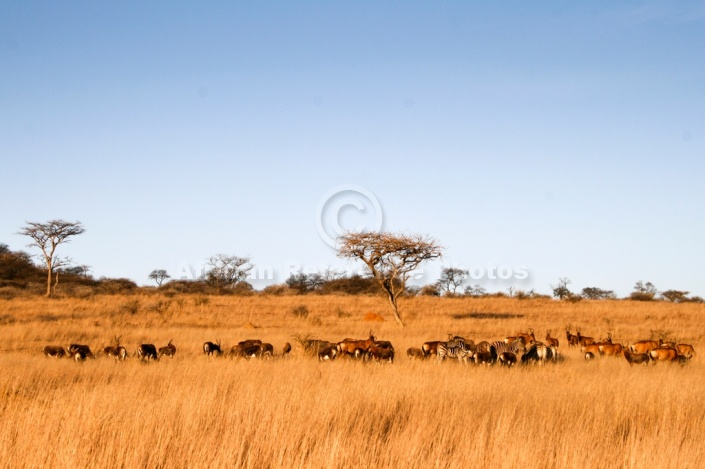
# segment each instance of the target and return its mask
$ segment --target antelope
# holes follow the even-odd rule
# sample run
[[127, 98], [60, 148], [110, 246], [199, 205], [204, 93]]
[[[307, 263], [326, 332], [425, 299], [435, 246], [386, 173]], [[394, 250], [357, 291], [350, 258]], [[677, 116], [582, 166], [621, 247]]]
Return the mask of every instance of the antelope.
[[551, 347], [558, 347], [559, 345], [559, 340], [556, 338], [551, 337], [551, 330], [547, 330], [546, 341], [547, 345]]
[[412, 347], [408, 348], [406, 353], [408, 358], [411, 359], [422, 359], [426, 358], [421, 348], [417, 348]]
[[678, 359], [678, 353], [676, 349], [668, 347], [660, 347], [650, 350], [649, 354], [651, 358], [654, 362], [661, 361], [674, 361]]
[[658, 342], [653, 340], [642, 340], [631, 344], [630, 351], [636, 353], [650, 353], [654, 349], [659, 347]]
[[231, 348], [230, 353], [231, 357], [249, 357], [259, 352], [260, 346], [262, 343], [262, 341], [258, 339], [248, 339], [240, 342], [236, 345]]
[[591, 345], [582, 346], [581, 348], [581, 352], [586, 353], [590, 353], [595, 357], [600, 356], [600, 345], [595, 344], [591, 344]]
[[61, 346], [48, 345], [44, 347], [43, 352], [46, 357], [62, 358], [71, 354], [65, 349]]
[[176, 347], [172, 344], [173, 339], [170, 339], [169, 343], [164, 347], [159, 348], [158, 353], [159, 353], [159, 357], [164, 356], [172, 357], [175, 355], [176, 351]]
[[633, 353], [628, 350], [628, 348], [624, 348], [623, 353], [624, 357], [628, 362], [631, 367], [635, 364], [643, 364], [647, 365], [651, 358], [648, 353]]
[[136, 354], [138, 358], [141, 362], [145, 362], [151, 360], [158, 360], [159, 356], [156, 347], [152, 344], [142, 344], [137, 348]]
[[515, 354], [511, 352], [504, 352], [499, 355], [498, 359], [499, 361], [501, 366], [506, 366], [510, 369], [515, 363], [516, 365], [517, 359], [516, 354]]
[[695, 352], [693, 346], [689, 344], [679, 344], [675, 346], [677, 351], [679, 355], [681, 355], [685, 356], [688, 360], [694, 357], [695, 356]]
[[548, 360], [554, 359], [553, 350], [541, 342], [537, 342], [529, 348], [526, 352], [521, 358], [521, 362], [525, 364], [531, 361], [534, 361], [541, 365]]
[[317, 354], [320, 361], [331, 361], [335, 359], [338, 352], [338, 348], [332, 344], [319, 350]]
[[115, 358], [116, 361], [121, 360], [125, 360], [127, 357], [127, 352], [125, 348], [120, 345], [120, 341], [121, 337], [115, 336], [114, 341], [115, 339], [115, 346], [107, 346], [102, 350], [106, 356]]
[[394, 357], [394, 347], [381, 347], [376, 344], [372, 344], [367, 350], [366, 354], [367, 360], [374, 360], [379, 363], [383, 360], [393, 363]]
[[292, 347], [290, 343], [288, 342], [286, 342], [283, 347], [282, 353], [285, 357], [286, 356], [291, 352]]
[[83, 349], [76, 349], [72, 354], [74, 361], [78, 362], [82, 362], [86, 360], [87, 355]]
[[614, 356], [618, 356], [622, 354], [624, 347], [621, 343], [614, 344], [610, 343], [611, 344], [602, 344], [598, 345], [599, 351], [601, 355]]
[[443, 342], [440, 341], [430, 341], [423, 343], [421, 349], [425, 357], [428, 357], [432, 355], [436, 355], [437, 353], [437, 349], [439, 344]]
[[489, 351], [483, 350], [479, 350], [481, 351], [476, 350], [474, 354], [470, 357], [474, 360], [476, 364], [485, 364], [490, 365], [494, 362], [494, 358], [493, 354]]
[[88, 345], [78, 344], [71, 344], [68, 349], [68, 350], [72, 356], [76, 357], [76, 352], [81, 352], [83, 359], [81, 360], [85, 360], [85, 358], [90, 358], [95, 359], [95, 356]]
[[536, 341], [533, 328], [529, 328], [529, 332], [528, 334], [524, 333], [520, 333], [516, 334], [516, 338], [523, 338], [524, 340], [524, 344], [528, 346], [529, 345]]
[[579, 346], [579, 340], [577, 335], [575, 335], [571, 334], [568, 328], [566, 328], [566, 336], [568, 343], [569, 347], [574, 347]]
[[582, 347], [594, 344], [595, 342], [594, 338], [590, 337], [582, 336], [581, 333], [580, 329], [577, 330], [578, 344]]
[[375, 338], [370, 330], [368, 339], [364, 340], [347, 339], [347, 338], [337, 344], [337, 349], [339, 353], [350, 355], [355, 355], [357, 349], [361, 349], [365, 353], [375, 342]]
[[676, 343], [674, 341], [664, 342], [663, 338], [659, 338], [658, 343], [659, 343], [659, 347], [669, 347], [674, 348], [676, 347]]
[[584, 356], [586, 362], [588, 362], [593, 360], [595, 356], [593, 352], [587, 351]]
[[219, 340], [215, 343], [208, 341], [203, 344], [203, 351], [205, 355], [209, 356], [213, 355], [218, 356], [222, 355], [221, 344]]

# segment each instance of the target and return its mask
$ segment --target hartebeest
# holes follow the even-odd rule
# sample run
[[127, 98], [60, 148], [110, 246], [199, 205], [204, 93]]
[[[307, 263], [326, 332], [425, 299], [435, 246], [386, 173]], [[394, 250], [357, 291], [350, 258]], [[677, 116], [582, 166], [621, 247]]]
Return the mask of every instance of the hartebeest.
[[602, 344], [598, 345], [599, 351], [601, 355], [614, 356], [618, 356], [622, 354], [624, 347], [621, 343], [611, 344]]
[[113, 357], [117, 361], [124, 361], [127, 357], [127, 352], [126, 348], [120, 345], [120, 341], [121, 337], [115, 336], [114, 341], [115, 339], [115, 346], [108, 346], [104, 347], [103, 352], [107, 357]]
[[152, 344], [142, 344], [138, 346], [136, 353], [137, 358], [142, 362], [147, 362], [151, 360], [157, 361], [159, 359], [159, 355], [156, 347]]
[[660, 361], [676, 361], [678, 358], [678, 353], [675, 348], [665, 347], [659, 347], [652, 349], [649, 353], [651, 360], [655, 362]]
[[95, 356], [88, 345], [78, 344], [70, 344], [68, 349], [70, 354], [75, 360], [77, 352], [80, 352], [80, 355], [82, 355], [84, 360], [87, 358], [95, 359]]
[[364, 340], [360, 340], [350, 339], [347, 338], [337, 344], [337, 348], [338, 352], [342, 354], [351, 356], [355, 356], [357, 350], [361, 350], [362, 352], [366, 352], [375, 342], [375, 338], [370, 330], [368, 339]]
[[559, 347], [559, 340], [556, 338], [551, 337], [551, 330], [547, 330], [546, 340], [546, 344], [550, 347]]
[[648, 364], [651, 358], [649, 354], [645, 353], [634, 353], [629, 351], [628, 348], [624, 348], [623, 353], [625, 358], [632, 367], [635, 364]]
[[441, 341], [430, 341], [423, 343], [421, 349], [425, 357], [429, 357], [432, 355], [437, 355], [437, 353], [438, 345], [443, 342]]
[[218, 356], [222, 355], [220, 340], [215, 343], [208, 341], [203, 344], [203, 351], [205, 355], [209, 356], [213, 355]]
[[568, 342], [568, 346], [571, 347], [575, 347], [579, 346], [579, 341], [578, 336], [571, 333], [570, 332], [568, 328], [566, 328], [566, 337]]
[[411, 347], [407, 349], [407, 357], [410, 359], [423, 359], [426, 357], [425, 356], [421, 348], [419, 348]]
[[675, 346], [677, 351], [679, 355], [681, 355], [685, 357], [689, 360], [693, 358], [695, 355], [695, 351], [692, 345], [688, 344], [679, 344]]
[[582, 336], [581, 331], [578, 327], [577, 334], [578, 340], [578, 344], [582, 347], [591, 345], [595, 343], [594, 337]]
[[173, 344], [173, 339], [170, 339], [170, 340], [166, 346], [164, 347], [159, 348], [158, 353], [160, 358], [163, 356], [171, 357], [175, 357], [174, 356], [176, 352], [176, 348]]
[[388, 361], [393, 364], [394, 356], [394, 349], [391, 345], [383, 347], [373, 343], [367, 350], [366, 355], [366, 360], [374, 360], [379, 363], [382, 361]]
[[46, 357], [62, 358], [71, 355], [65, 348], [61, 346], [48, 345], [44, 347], [43, 352]]
[[650, 353], [652, 349], [658, 348], [659, 345], [657, 341], [653, 340], [642, 340], [636, 342], [630, 346], [630, 351], [634, 353]]
[[282, 352], [283, 356], [289, 356], [287, 355], [291, 352], [292, 348], [291, 344], [288, 342], [286, 342], [283, 347], [283, 348]]
[[335, 359], [338, 353], [338, 349], [336, 345], [332, 344], [328, 346], [320, 349], [317, 354], [319, 361], [331, 361]]

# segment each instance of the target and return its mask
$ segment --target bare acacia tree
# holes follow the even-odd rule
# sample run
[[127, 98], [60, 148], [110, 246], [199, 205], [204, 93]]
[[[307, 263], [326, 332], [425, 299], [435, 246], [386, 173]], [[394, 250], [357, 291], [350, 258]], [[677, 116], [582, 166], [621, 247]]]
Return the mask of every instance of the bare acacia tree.
[[396, 322], [403, 327], [404, 323], [399, 313], [397, 302], [398, 298], [405, 290], [407, 281], [411, 273], [419, 267], [423, 262], [441, 257], [442, 249], [435, 240], [419, 234], [409, 235], [389, 233], [361, 232], [353, 232], [338, 237], [338, 256], [342, 258], [358, 260], [363, 262], [372, 276], [383, 289], [392, 308]]
[[250, 271], [254, 266], [248, 262], [252, 259], [243, 257], [231, 256], [223, 254], [216, 254], [208, 259], [207, 263], [210, 269], [205, 275], [205, 281], [220, 291], [226, 287], [235, 287], [239, 282], [244, 281], [247, 277]]
[[68, 258], [58, 258], [56, 255], [56, 249], [61, 244], [69, 242], [71, 237], [82, 234], [86, 231], [80, 222], [69, 222], [62, 220], [52, 220], [45, 223], [41, 223], [27, 222], [27, 225], [18, 233], [29, 237], [34, 241], [28, 246], [35, 246], [41, 249], [43, 259], [47, 269], [47, 297], [53, 297], [55, 284], [52, 284], [52, 277], [54, 272], [57, 268], [69, 264]]
[[454, 295], [457, 293], [457, 289], [465, 283], [469, 274], [468, 270], [457, 268], [449, 267], [442, 269], [440, 278], [438, 281], [438, 286], [441, 291], [448, 295]]
[[170, 278], [166, 270], [162, 269], [155, 269], [149, 274], [148, 278], [149, 278], [153, 280], [157, 283], [158, 287], [162, 287], [161, 286], [164, 281], [165, 280]]

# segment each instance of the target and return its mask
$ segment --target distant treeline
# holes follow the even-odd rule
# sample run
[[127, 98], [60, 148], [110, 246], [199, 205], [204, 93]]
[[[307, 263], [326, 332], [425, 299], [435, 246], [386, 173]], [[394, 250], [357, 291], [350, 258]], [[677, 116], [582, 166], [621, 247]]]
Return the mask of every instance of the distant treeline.
[[[246, 280], [238, 280], [228, 284], [211, 276], [193, 280], [173, 280], [162, 283], [157, 287], [140, 287], [133, 280], [122, 278], [93, 278], [87, 266], [73, 266], [56, 269], [56, 290], [59, 295], [83, 297], [99, 294], [127, 294], [153, 292], [160, 292], [168, 295], [181, 294], [256, 295], [326, 295], [335, 294], [358, 295], [384, 295], [378, 284], [373, 278], [356, 274], [346, 275], [331, 272], [326, 274], [294, 274], [285, 283], [268, 286], [258, 292]], [[448, 276], [450, 269], [444, 269], [440, 281], [424, 286], [408, 286], [405, 293], [410, 296], [479, 297], [511, 297], [519, 299], [554, 298], [565, 301], [616, 299], [616, 295], [611, 291], [593, 287], [584, 288], [580, 293], [573, 293], [568, 288], [570, 281], [561, 278], [557, 286], [552, 286], [552, 295], [539, 294], [532, 290], [527, 291], [511, 287], [505, 291], [489, 292], [479, 285], [466, 286], [461, 292], [457, 292], [463, 285], [463, 271], [456, 271], [454, 276]], [[0, 298], [10, 298], [22, 295], [44, 295], [47, 273], [46, 268], [34, 262], [31, 255], [22, 251], [11, 251], [7, 245], [0, 243]], [[623, 299], [639, 301], [697, 302], [705, 302], [700, 296], [689, 296], [688, 291], [670, 290], [660, 292], [649, 282], [638, 281], [630, 295]]]

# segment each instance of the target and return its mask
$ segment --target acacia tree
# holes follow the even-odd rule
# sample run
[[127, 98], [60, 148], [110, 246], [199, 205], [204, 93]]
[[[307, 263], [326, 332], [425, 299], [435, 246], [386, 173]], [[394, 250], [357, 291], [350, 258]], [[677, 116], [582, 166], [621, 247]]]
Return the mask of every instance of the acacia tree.
[[157, 283], [158, 287], [162, 287], [161, 286], [164, 281], [165, 280], [170, 278], [166, 270], [162, 269], [155, 269], [149, 274], [148, 278], [149, 278], [153, 280]]
[[250, 271], [254, 266], [250, 263], [250, 258], [230, 256], [223, 254], [216, 254], [208, 259], [207, 263], [210, 269], [205, 275], [206, 282], [220, 291], [226, 287], [233, 288], [239, 283], [245, 280]]
[[45, 223], [41, 223], [27, 222], [27, 225], [18, 233], [29, 237], [34, 241], [28, 246], [37, 246], [42, 252], [42, 256], [47, 269], [47, 297], [52, 297], [56, 283], [52, 284], [53, 273], [59, 267], [66, 265], [70, 262], [68, 258], [60, 258], [56, 256], [56, 249], [61, 244], [68, 243], [71, 237], [84, 233], [85, 229], [80, 222], [70, 222], [62, 220], [52, 220]]
[[446, 295], [454, 295], [457, 293], [457, 289], [465, 283], [469, 274], [468, 270], [458, 268], [448, 267], [442, 269], [440, 278], [438, 282], [438, 286], [441, 291], [445, 292]]
[[338, 237], [338, 256], [347, 259], [359, 260], [363, 262], [371, 275], [382, 288], [386, 294], [397, 324], [403, 327], [405, 324], [399, 312], [397, 303], [399, 296], [406, 290], [406, 283], [411, 273], [419, 267], [425, 261], [439, 258], [442, 254], [442, 249], [435, 240], [420, 234], [409, 235], [381, 232], [351, 232]]

